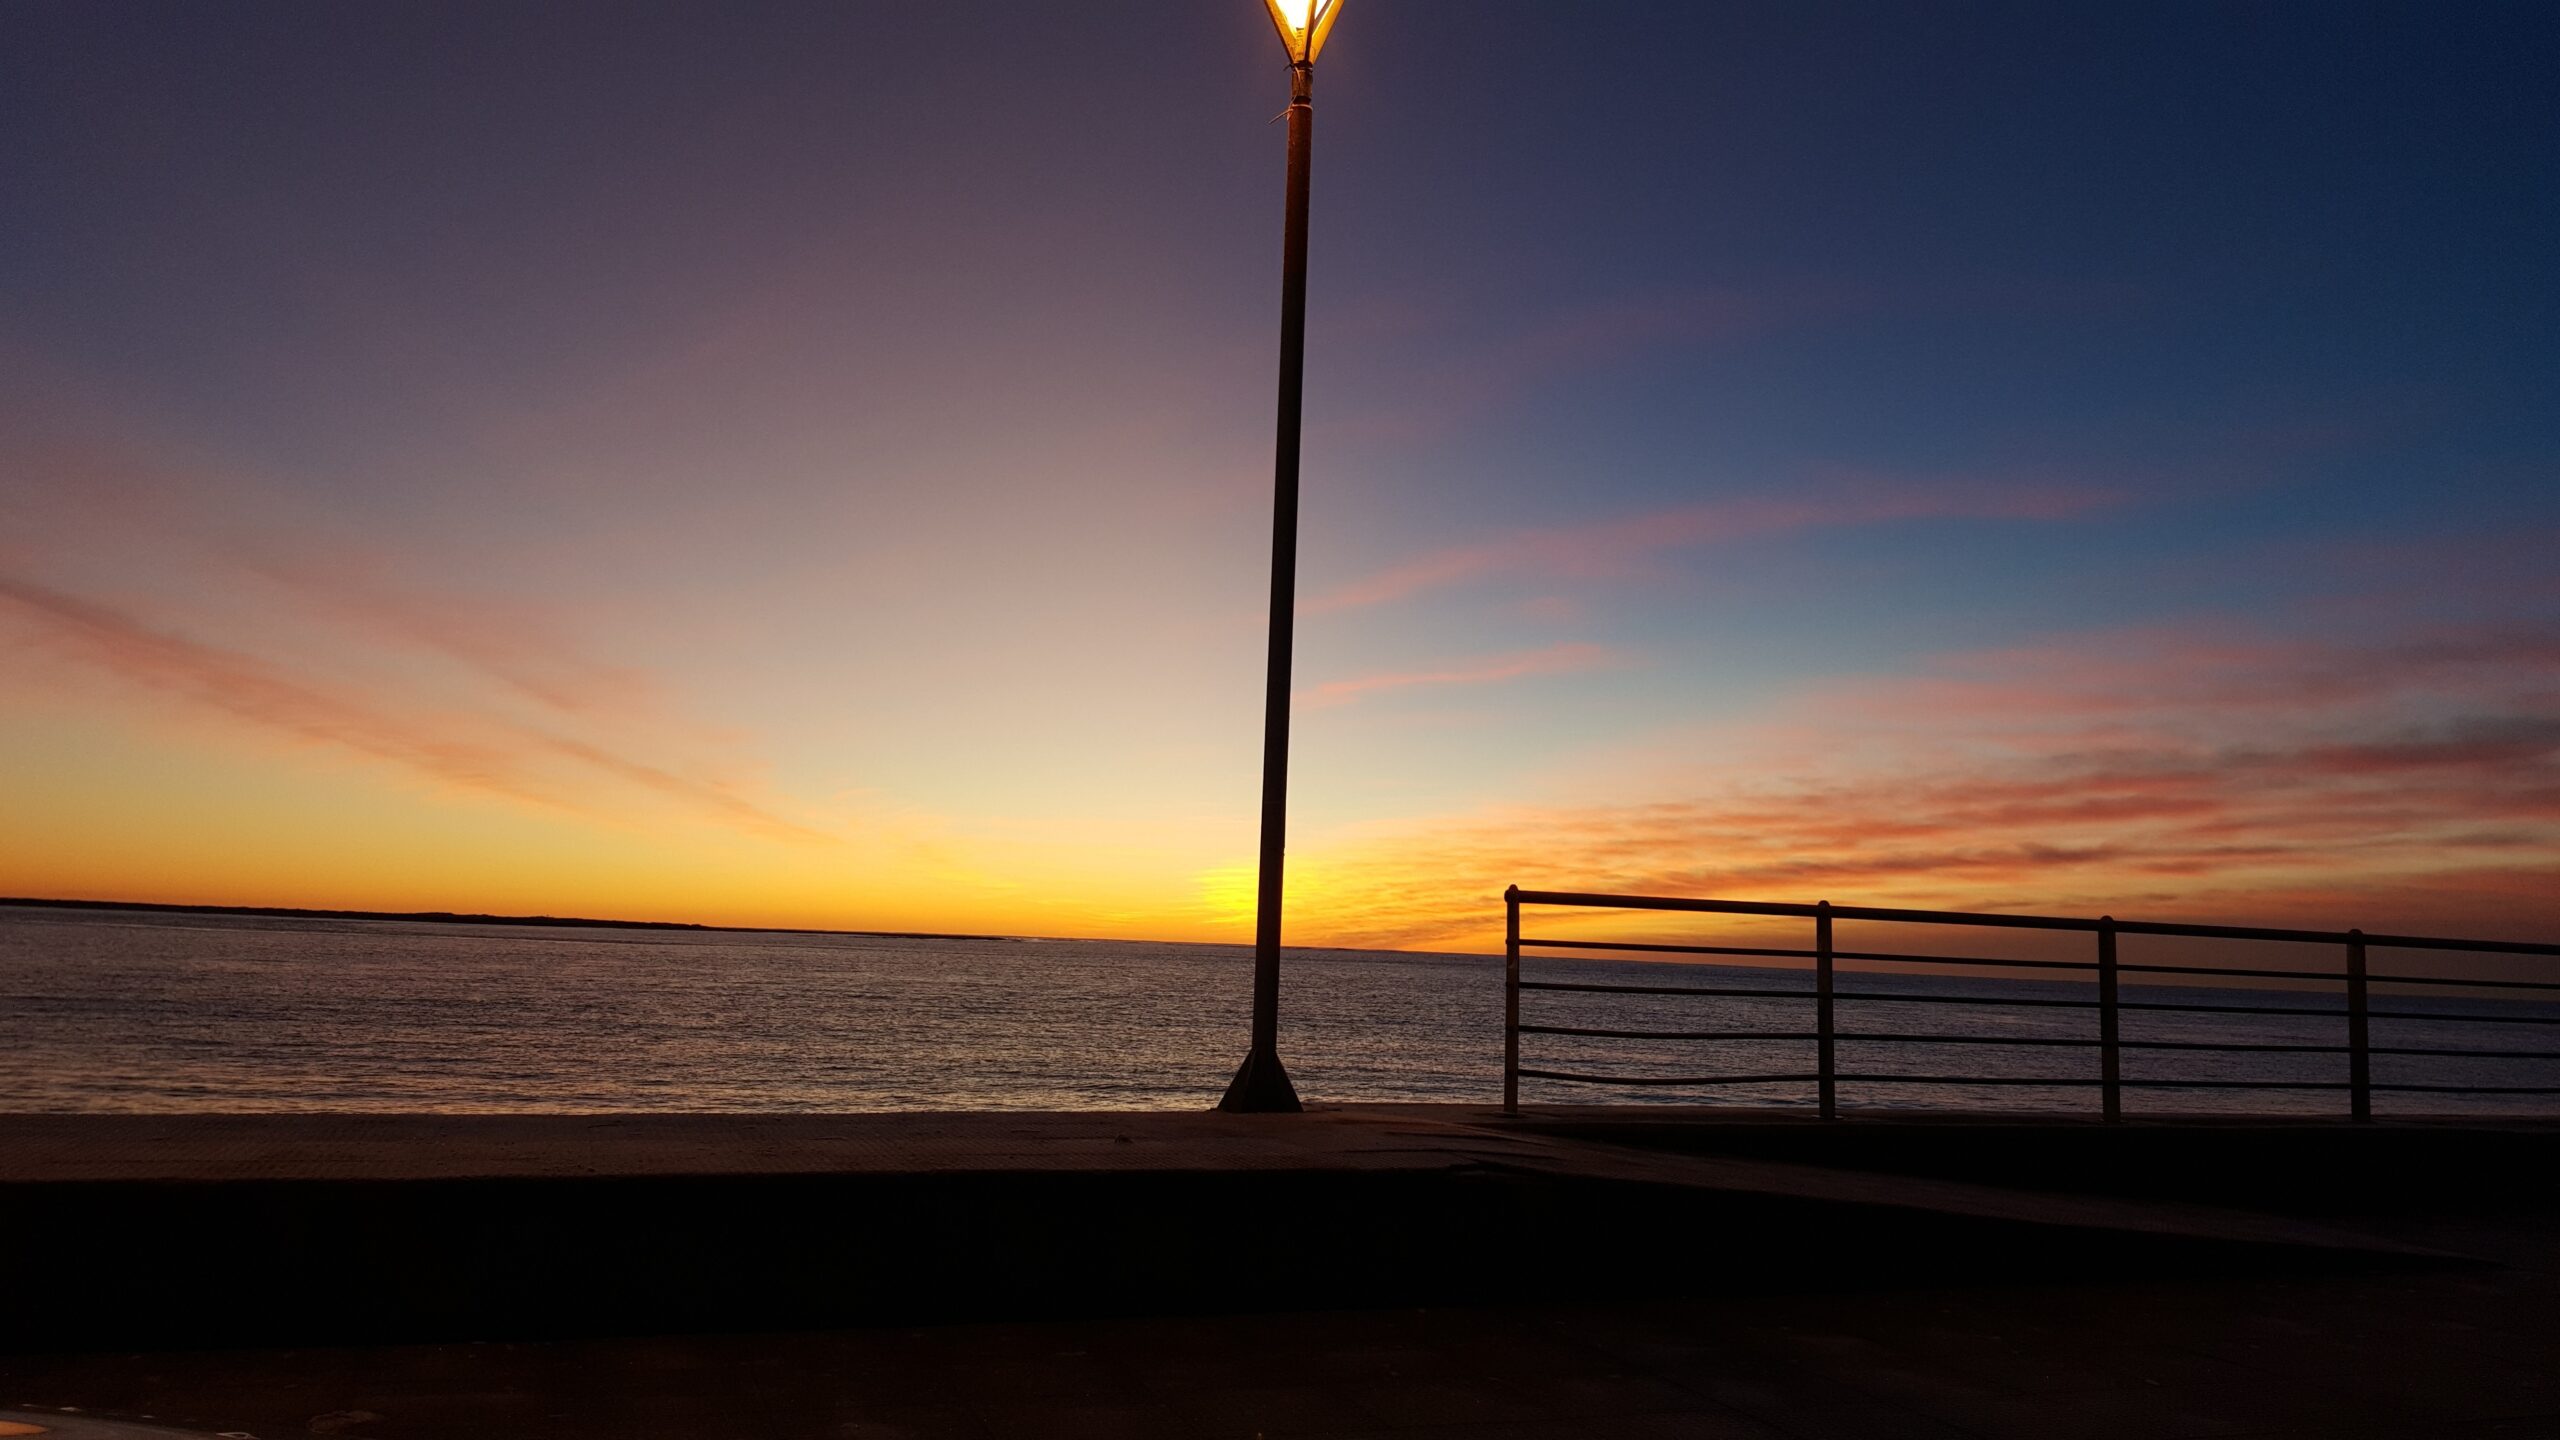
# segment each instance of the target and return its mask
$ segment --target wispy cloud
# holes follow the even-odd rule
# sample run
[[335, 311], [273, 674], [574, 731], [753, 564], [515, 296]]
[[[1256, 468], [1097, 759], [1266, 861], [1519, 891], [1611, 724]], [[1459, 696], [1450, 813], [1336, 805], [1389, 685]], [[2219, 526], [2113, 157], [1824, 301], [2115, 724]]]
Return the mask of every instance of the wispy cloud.
[[1503, 574], [1535, 580], [1610, 578], [1624, 573], [1649, 557], [1711, 545], [1813, 530], [1941, 518], [2056, 520], [2074, 518], [2119, 503], [2122, 493], [2109, 487], [2061, 482], [1990, 483], [1933, 481], [1890, 482], [1854, 476], [1829, 483], [1813, 493], [1724, 499], [1576, 526], [1517, 531], [1476, 542], [1432, 550], [1315, 596], [1301, 607], [1311, 614], [1381, 605]]
[[[2020, 280], [1884, 289], [1835, 277], [1804, 276], [1737, 286], [1689, 285], [1582, 299], [1546, 308], [1504, 307], [1497, 315], [1464, 300], [1416, 301], [1410, 291], [1356, 297], [1345, 309], [1318, 317], [1327, 333], [1359, 335], [1366, 349], [1398, 357], [1392, 384], [1361, 383], [1322, 409], [1315, 423], [1332, 442], [1429, 440], [1471, 424], [1558, 378], [1602, 371], [1672, 352], [1738, 347], [1770, 334], [1795, 332], [1886, 315], [2030, 316], [2048, 320], [2078, 320], [2135, 309], [2158, 298], [2122, 284]], [[1408, 344], [1428, 354], [1425, 364], [1397, 347]]]
[[342, 533], [274, 501], [265, 479], [111, 433], [113, 417], [86, 414], [87, 426], [68, 425], [61, 416], [28, 414], [0, 398], [0, 565], [18, 574], [94, 591], [117, 588], [118, 577], [162, 585], [182, 575], [198, 600], [227, 609], [274, 611], [279, 596], [290, 603], [293, 620], [312, 621], [363, 638], [376, 653], [440, 659], [543, 709], [583, 722], [671, 721], [648, 673], [583, 652], [544, 606], [492, 593], [419, 583], [410, 577], [426, 568], [377, 542]]
[[726, 784], [623, 753], [595, 740], [484, 714], [432, 710], [189, 637], [118, 607], [31, 581], [0, 575], [0, 606], [17, 615], [50, 648], [106, 672], [279, 736], [351, 753], [457, 789], [591, 815], [602, 813], [592, 795], [596, 779], [641, 789], [709, 819], [773, 839], [819, 843], [832, 838], [745, 797]]
[[448, 594], [430, 595], [398, 583], [383, 566], [363, 566], [338, 557], [326, 560], [265, 554], [248, 561], [250, 571], [284, 588], [310, 615], [396, 645], [426, 650], [484, 675], [547, 708], [568, 716], [626, 715], [654, 705], [655, 694], [647, 676], [634, 668], [604, 664], [581, 652], [525, 607]]
[[1367, 387], [1346, 407], [1330, 407], [1319, 426], [1331, 441], [1403, 441], [1431, 438], [1457, 428], [1556, 377], [1602, 368], [1665, 349], [1725, 342], [1787, 326], [1817, 323], [1873, 306], [1871, 294], [1839, 285], [1771, 285], [1749, 289], [1697, 287], [1599, 300], [1558, 308], [1505, 331], [1485, 333], [1449, 314], [1417, 320], [1409, 309], [1399, 313], [1400, 328], [1430, 333], [1432, 364], [1400, 370], [1392, 387]]
[[1313, 710], [1346, 705], [1375, 694], [1415, 688], [1482, 685], [1521, 678], [1592, 670], [1624, 662], [1624, 653], [1605, 646], [1577, 642], [1427, 669], [1385, 672], [1323, 683], [1297, 693], [1296, 709]]
[[1507, 808], [1396, 825], [1314, 848], [1293, 866], [1305, 894], [1303, 929], [1340, 944], [1485, 944], [1500, 888], [1514, 882], [1574, 889], [2313, 923], [2465, 933], [2552, 933], [2560, 920], [2560, 631], [2377, 635], [2365, 644], [2157, 633], [2110, 670], [2105, 635], [2057, 645], [1945, 657], [1925, 675], [1847, 682], [1785, 708], [1755, 731], [1686, 741], [1719, 756], [1718, 772], [1664, 785], [1660, 800]]
[[2225, 730], [2321, 716], [2342, 724], [2394, 724], [2408, 707], [2474, 705], [2514, 694], [2541, 703], [2545, 687], [2560, 689], [2560, 630], [2532, 623], [2505, 621], [2379, 633], [2360, 645], [2277, 637], [2231, 621], [2084, 632], [2068, 640], [1944, 655], [1907, 676], [1851, 680], [1820, 688], [1806, 703], [1830, 712], [1853, 711], [1867, 723], [2009, 733], [2035, 728], [2087, 739], [2108, 723], [2178, 725], [2193, 733], [2208, 720]]

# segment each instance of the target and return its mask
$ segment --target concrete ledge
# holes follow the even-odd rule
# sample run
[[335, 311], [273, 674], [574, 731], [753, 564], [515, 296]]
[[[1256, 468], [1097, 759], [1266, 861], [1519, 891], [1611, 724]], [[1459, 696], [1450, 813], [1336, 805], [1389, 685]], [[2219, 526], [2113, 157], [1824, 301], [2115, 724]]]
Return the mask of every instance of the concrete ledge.
[[1578, 1106], [1531, 1108], [1516, 1123], [1536, 1133], [1677, 1154], [1757, 1159], [2060, 1192], [2192, 1201], [2317, 1216], [2529, 1210], [2560, 1212], [2560, 1118], [2412, 1117], [2357, 1124], [2342, 1117], [2154, 1116], [2109, 1126], [2094, 1118], [1951, 1112], [1851, 1113], [1831, 1124], [1810, 1120], [1800, 1111], [1676, 1107]]

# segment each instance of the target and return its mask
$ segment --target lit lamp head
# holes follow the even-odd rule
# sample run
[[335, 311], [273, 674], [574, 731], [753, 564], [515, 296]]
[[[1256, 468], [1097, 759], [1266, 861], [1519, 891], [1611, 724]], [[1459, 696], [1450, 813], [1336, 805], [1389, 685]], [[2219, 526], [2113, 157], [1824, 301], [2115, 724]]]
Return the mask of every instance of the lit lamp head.
[[1293, 67], [1311, 66], [1321, 50], [1340, 10], [1341, 0], [1265, 0]]

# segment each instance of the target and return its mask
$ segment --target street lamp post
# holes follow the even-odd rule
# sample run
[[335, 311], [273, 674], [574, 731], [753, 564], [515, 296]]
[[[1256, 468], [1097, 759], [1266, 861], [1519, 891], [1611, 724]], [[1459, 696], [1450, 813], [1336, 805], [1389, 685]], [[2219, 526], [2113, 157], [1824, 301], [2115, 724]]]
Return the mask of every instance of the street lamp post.
[[1300, 426], [1302, 406], [1313, 66], [1339, 12], [1341, 0], [1264, 0], [1289, 56], [1293, 85], [1288, 120], [1287, 186], [1273, 532], [1251, 1046], [1218, 1107], [1230, 1112], [1294, 1112], [1303, 1108], [1277, 1052], [1279, 977], [1299, 495]]

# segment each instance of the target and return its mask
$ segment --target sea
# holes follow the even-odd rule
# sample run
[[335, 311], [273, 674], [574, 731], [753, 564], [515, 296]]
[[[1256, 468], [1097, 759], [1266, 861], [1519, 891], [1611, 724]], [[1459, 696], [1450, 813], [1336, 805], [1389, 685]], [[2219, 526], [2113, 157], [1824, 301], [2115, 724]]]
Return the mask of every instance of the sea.
[[[626, 1112], [1199, 1109], [1215, 1104], [1246, 1045], [1252, 955], [1247, 947], [1131, 941], [923, 937], [295, 918], [0, 906], [0, 1110], [15, 1112]], [[1501, 1096], [1504, 988], [1500, 956], [1294, 949], [1284, 952], [1281, 1054], [1308, 1102], [1496, 1102]], [[1959, 1039], [2070, 1039], [2094, 1035], [2095, 1015], [2072, 1008], [1852, 999], [1838, 1003], [1843, 1034], [1937, 1034], [1941, 1041], [1841, 1040], [1843, 1106], [2087, 1113], [2097, 1106], [2095, 1051], [2063, 1046], [1954, 1044]], [[1767, 997], [1529, 991], [1523, 1021], [1572, 1029], [1808, 1032], [1814, 1021], [1803, 970], [1537, 956], [1524, 962], [1528, 979], [1768, 990]], [[2505, 1051], [2488, 1058], [2377, 1054], [2373, 1078], [2384, 1085], [2560, 1086], [2560, 1005], [2412, 992], [2387, 1003], [2421, 1018], [2374, 1020], [2376, 1047]], [[2246, 1080], [2250, 1090], [2129, 1086], [2127, 1112], [2342, 1112], [2345, 1080], [2343, 1054], [2277, 1049], [2230, 1053], [2164, 1048], [2126, 1052], [2126, 1080]], [[1803, 1075], [1815, 1067], [1812, 1040], [1660, 1040], [1524, 1034], [1524, 1068], [1647, 1079]], [[2336, 986], [2263, 990], [2128, 983], [2126, 999], [2324, 1009], [2290, 1017], [2127, 1010], [2124, 1040], [2332, 1047], [2346, 1034]], [[1535, 1078], [1523, 1081], [1524, 1103], [1812, 1105], [1810, 1081], [1614, 1087]], [[1843, 971], [1841, 990], [1873, 996], [2087, 997], [2087, 983]], [[2550, 1113], [2560, 1095], [2426, 1091], [2380, 1093], [2379, 1113]], [[1933, 1084], [1891, 1078], [1952, 1075], [2007, 1083]]]

